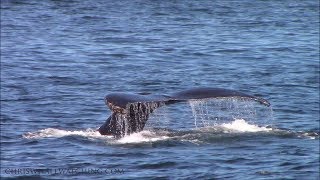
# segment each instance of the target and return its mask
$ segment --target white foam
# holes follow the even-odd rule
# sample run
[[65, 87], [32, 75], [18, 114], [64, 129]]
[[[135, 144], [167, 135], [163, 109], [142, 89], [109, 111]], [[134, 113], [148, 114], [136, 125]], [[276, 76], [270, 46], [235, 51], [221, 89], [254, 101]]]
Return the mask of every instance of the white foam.
[[169, 138], [168, 136], [162, 135], [158, 135], [154, 132], [146, 130], [126, 136], [118, 140], [114, 141], [115, 139], [111, 136], [100, 135], [100, 133], [99, 132], [95, 130], [90, 128], [85, 130], [79, 130], [71, 131], [59, 129], [51, 128], [47, 128], [38, 131], [32, 132], [30, 132], [23, 134], [23, 138], [30, 139], [34, 139], [53, 138], [57, 138], [74, 135], [90, 138], [101, 139], [106, 139], [111, 143], [122, 144], [132, 143], [151, 142], [162, 140]]
[[85, 130], [79, 130], [71, 131], [58, 129], [52, 128], [48, 128], [33, 132], [29, 132], [23, 135], [24, 138], [31, 139], [37, 139], [54, 137], [57, 138], [63, 137], [65, 136], [76, 135], [85, 137], [98, 138], [109, 137], [107, 136], [103, 136], [97, 131], [93, 129], [89, 128]]
[[162, 140], [168, 139], [170, 137], [162, 135], [158, 135], [154, 132], [145, 130], [138, 133], [134, 133], [127, 136], [125, 136], [117, 141], [117, 143], [125, 144], [128, 143], [135, 143], [148, 142], [152, 142]]
[[272, 128], [260, 127], [256, 125], [253, 125], [248, 123], [243, 119], [235, 119], [233, 122], [229, 123], [224, 123], [221, 125], [220, 126], [225, 129], [231, 131], [229, 130], [236, 132], [263, 132], [261, 131], [267, 132], [272, 131]]
[[300, 132], [303, 134], [297, 136], [300, 137], [306, 137], [310, 139], [316, 139], [318, 137], [319, 139], [319, 134], [315, 132], [313, 133], [307, 133], [309, 132], [304, 133]]
[[[70, 136], [75, 135], [89, 138], [100, 139], [104, 139], [111, 143], [122, 144], [135, 143], [152, 142], [164, 140], [169, 139], [168, 132], [157, 132], [146, 130], [123, 137], [120, 139], [114, 139], [113, 136], [109, 136], [101, 135], [97, 130], [89, 128], [85, 130], [76, 130], [72, 131], [52, 128], [47, 128], [37, 131], [33, 132], [29, 132], [23, 135], [23, 138], [30, 139], [54, 138], [58, 138], [66, 136]], [[236, 119], [229, 123], [224, 123], [220, 125], [214, 127], [214, 129], [218, 128], [222, 130], [227, 133], [240, 132], [268, 132], [273, 130], [272, 128], [262, 127], [255, 125], [247, 123], [244, 119]], [[204, 128], [207, 129], [208, 127]]]

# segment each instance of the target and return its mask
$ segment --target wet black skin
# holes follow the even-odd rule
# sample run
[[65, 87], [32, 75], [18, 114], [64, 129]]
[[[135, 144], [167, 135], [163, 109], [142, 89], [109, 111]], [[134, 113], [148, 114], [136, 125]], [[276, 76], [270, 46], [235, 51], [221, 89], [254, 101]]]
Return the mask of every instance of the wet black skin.
[[[240, 92], [237, 91], [219, 88], [194, 88], [188, 90], [182, 91], [168, 95], [133, 94], [123, 93], [114, 93], [110, 94], [105, 97], [105, 102], [108, 107], [112, 110], [112, 114], [106, 121], [98, 130], [101, 135], [111, 135], [117, 138], [137, 132], [142, 131], [148, 119], [150, 114], [157, 108], [162, 106], [184, 101], [195, 99], [216, 98], [231, 97], [254, 100], [266, 106], [270, 106], [270, 104], [267, 100]], [[124, 118], [128, 121], [126, 125], [123, 120]]]

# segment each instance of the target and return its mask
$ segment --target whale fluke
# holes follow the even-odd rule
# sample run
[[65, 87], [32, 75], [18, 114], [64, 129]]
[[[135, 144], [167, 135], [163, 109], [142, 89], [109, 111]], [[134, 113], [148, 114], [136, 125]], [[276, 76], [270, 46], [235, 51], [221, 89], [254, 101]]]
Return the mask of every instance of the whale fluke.
[[112, 135], [116, 137], [120, 137], [134, 133], [142, 131], [150, 115], [155, 109], [165, 105], [168, 105], [179, 102], [199, 99], [216, 98], [236, 98], [253, 100], [258, 102], [266, 106], [270, 106], [270, 103], [265, 99], [245, 94], [237, 91], [219, 88], [195, 88], [183, 91], [182, 91], [168, 95], [137, 94], [121, 93], [111, 93], [105, 97], [105, 102], [112, 112], [112, 114], [106, 121], [98, 130], [101, 135]]

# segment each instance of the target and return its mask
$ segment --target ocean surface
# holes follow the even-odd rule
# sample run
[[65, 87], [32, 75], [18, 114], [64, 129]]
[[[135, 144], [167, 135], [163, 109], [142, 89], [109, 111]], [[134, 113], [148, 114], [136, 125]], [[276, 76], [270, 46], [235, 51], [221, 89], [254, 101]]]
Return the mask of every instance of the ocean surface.
[[[235, 179], [319, 179], [319, 0], [273, 0], [191, 1], [159, 0], [41, 0], [1, 0], [1, 179]], [[168, 94], [196, 87], [211, 87], [232, 89], [267, 99], [273, 106], [267, 107], [254, 102], [238, 100], [233, 98], [197, 100], [159, 108], [148, 121], [144, 131], [118, 139], [101, 135], [96, 131], [112, 113], [104, 103], [104, 96], [111, 92]]]

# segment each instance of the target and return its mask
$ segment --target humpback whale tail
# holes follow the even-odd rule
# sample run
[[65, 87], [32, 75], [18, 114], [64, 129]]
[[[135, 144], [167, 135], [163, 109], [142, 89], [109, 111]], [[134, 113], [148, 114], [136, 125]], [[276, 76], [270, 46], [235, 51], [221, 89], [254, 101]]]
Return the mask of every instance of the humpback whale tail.
[[122, 93], [114, 93], [110, 94], [105, 97], [105, 102], [107, 106], [112, 110], [112, 114], [106, 121], [98, 130], [101, 135], [112, 135], [116, 137], [120, 137], [134, 133], [142, 131], [148, 119], [150, 114], [154, 112], [154, 110], [162, 106], [184, 101], [196, 99], [217, 98], [224, 98], [228, 97], [253, 100], [270, 107], [270, 104], [267, 100], [257, 97], [245, 94], [237, 91], [219, 88], [196, 88], [192, 89], [183, 91], [169, 95], [132, 94]]
[[118, 107], [114, 108], [114, 110], [112, 114], [106, 121], [98, 130], [99, 131], [101, 135], [112, 135], [116, 137], [121, 137], [125, 135], [128, 135], [133, 133], [142, 131], [148, 119], [150, 114], [157, 108], [165, 104], [163, 103], [159, 101], [160, 102], [136, 102], [128, 103], [125, 108], [120, 108]]

